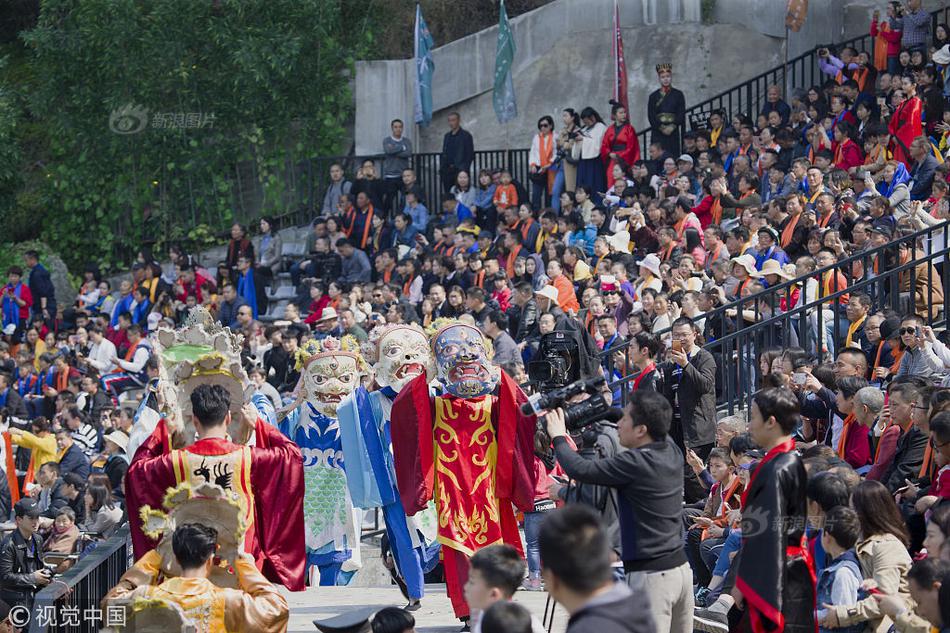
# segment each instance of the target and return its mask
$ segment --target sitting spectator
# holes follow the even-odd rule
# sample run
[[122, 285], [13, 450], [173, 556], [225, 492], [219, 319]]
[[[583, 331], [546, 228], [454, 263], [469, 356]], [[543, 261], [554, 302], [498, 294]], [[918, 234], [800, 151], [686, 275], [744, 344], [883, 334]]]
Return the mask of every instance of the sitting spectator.
[[119, 371], [102, 377], [103, 386], [112, 398], [114, 403], [118, 404], [118, 396], [129, 390], [143, 387], [148, 379], [145, 367], [151, 353], [151, 344], [145, 339], [142, 327], [134, 324], [128, 327], [129, 347], [122, 360], [115, 356], [112, 361], [119, 367]]
[[113, 500], [109, 488], [100, 483], [90, 483], [86, 488], [84, 496], [85, 511], [86, 519], [79, 526], [80, 531], [98, 536], [102, 538], [108, 538], [122, 519], [123, 511]]
[[[75, 522], [75, 514], [71, 508], [65, 507], [59, 509], [54, 520], [51, 533], [43, 544], [43, 552], [61, 554], [65, 556], [73, 553], [80, 534]], [[72, 566], [73, 560], [65, 560], [56, 567], [54, 573], [59, 574], [64, 572]]]
[[90, 471], [90, 461], [86, 454], [76, 441], [76, 436], [68, 428], [62, 427], [57, 431], [56, 436], [57, 444], [59, 448], [59, 456], [60, 474], [64, 477], [68, 474], [75, 474], [83, 480], [88, 478]]
[[[90, 460], [98, 454], [99, 442], [99, 436], [95, 427], [87, 421], [86, 416], [81, 412], [77, 406], [70, 406], [64, 412], [63, 418], [66, 428], [71, 434], [76, 443], [88, 459]], [[59, 447], [62, 451], [63, 446]]]

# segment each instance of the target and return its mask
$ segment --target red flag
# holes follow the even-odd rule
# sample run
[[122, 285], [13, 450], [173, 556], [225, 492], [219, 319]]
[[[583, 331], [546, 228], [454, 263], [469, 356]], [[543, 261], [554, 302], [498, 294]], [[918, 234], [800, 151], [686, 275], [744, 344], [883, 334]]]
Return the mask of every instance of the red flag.
[[799, 31], [806, 20], [808, 9], [808, 0], [788, 0], [786, 14], [786, 27], [795, 32]]
[[619, 16], [619, 8], [617, 0], [614, 0], [615, 9], [614, 18], [613, 54], [614, 60], [613, 99], [622, 104], [629, 114], [627, 90], [627, 76]]

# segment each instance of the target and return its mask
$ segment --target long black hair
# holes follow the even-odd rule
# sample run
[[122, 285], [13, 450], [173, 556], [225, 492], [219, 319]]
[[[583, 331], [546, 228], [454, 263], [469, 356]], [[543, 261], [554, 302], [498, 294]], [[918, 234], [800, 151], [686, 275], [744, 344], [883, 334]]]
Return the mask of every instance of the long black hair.
[[593, 107], [587, 106], [581, 111], [580, 115], [581, 119], [591, 118], [595, 120], [595, 122], [604, 123], [604, 122], [601, 116]]
[[851, 503], [860, 520], [863, 538], [881, 534], [892, 534], [906, 546], [909, 542], [908, 534], [899, 509], [887, 488], [878, 481], [866, 480], [857, 485], [853, 491]]
[[572, 108], [565, 108], [562, 112], [568, 114], [571, 118], [573, 126], [578, 128], [581, 127], [581, 118], [579, 114]]

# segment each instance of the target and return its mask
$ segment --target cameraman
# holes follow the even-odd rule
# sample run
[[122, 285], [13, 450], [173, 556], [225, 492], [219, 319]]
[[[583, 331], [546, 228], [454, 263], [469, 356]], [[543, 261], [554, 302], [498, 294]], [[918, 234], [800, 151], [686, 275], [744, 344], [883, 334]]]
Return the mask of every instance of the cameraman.
[[43, 540], [36, 532], [39, 523], [40, 511], [36, 501], [28, 497], [18, 501], [14, 507], [16, 529], [0, 543], [0, 598], [8, 604], [31, 607], [35, 593], [51, 582], [52, 574], [49, 569], [45, 568], [42, 559], [42, 548]]
[[691, 633], [693, 608], [692, 574], [684, 551], [681, 522], [683, 497], [682, 482], [682, 455], [668, 435], [672, 419], [672, 409], [666, 398], [655, 392], [642, 390], [633, 392], [619, 424], [619, 441], [626, 450], [611, 459], [587, 460], [572, 450], [567, 441], [563, 410], [557, 409], [546, 414], [547, 429], [554, 442], [557, 459], [566, 473], [578, 481], [613, 487], [619, 491], [618, 508], [622, 546], [622, 557], [628, 583], [634, 591], [641, 590], [648, 594], [658, 633]]

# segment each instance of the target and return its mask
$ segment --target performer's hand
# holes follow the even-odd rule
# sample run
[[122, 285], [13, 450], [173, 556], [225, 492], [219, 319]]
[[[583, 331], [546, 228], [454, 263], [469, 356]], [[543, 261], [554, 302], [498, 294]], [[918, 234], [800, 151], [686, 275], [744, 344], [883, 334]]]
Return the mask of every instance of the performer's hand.
[[545, 415], [546, 426], [548, 433], [552, 440], [558, 437], [566, 436], [567, 434], [563, 409], [559, 408], [548, 412]]
[[257, 408], [253, 403], [249, 402], [243, 405], [241, 411], [241, 424], [249, 429], [254, 429], [259, 415]]

